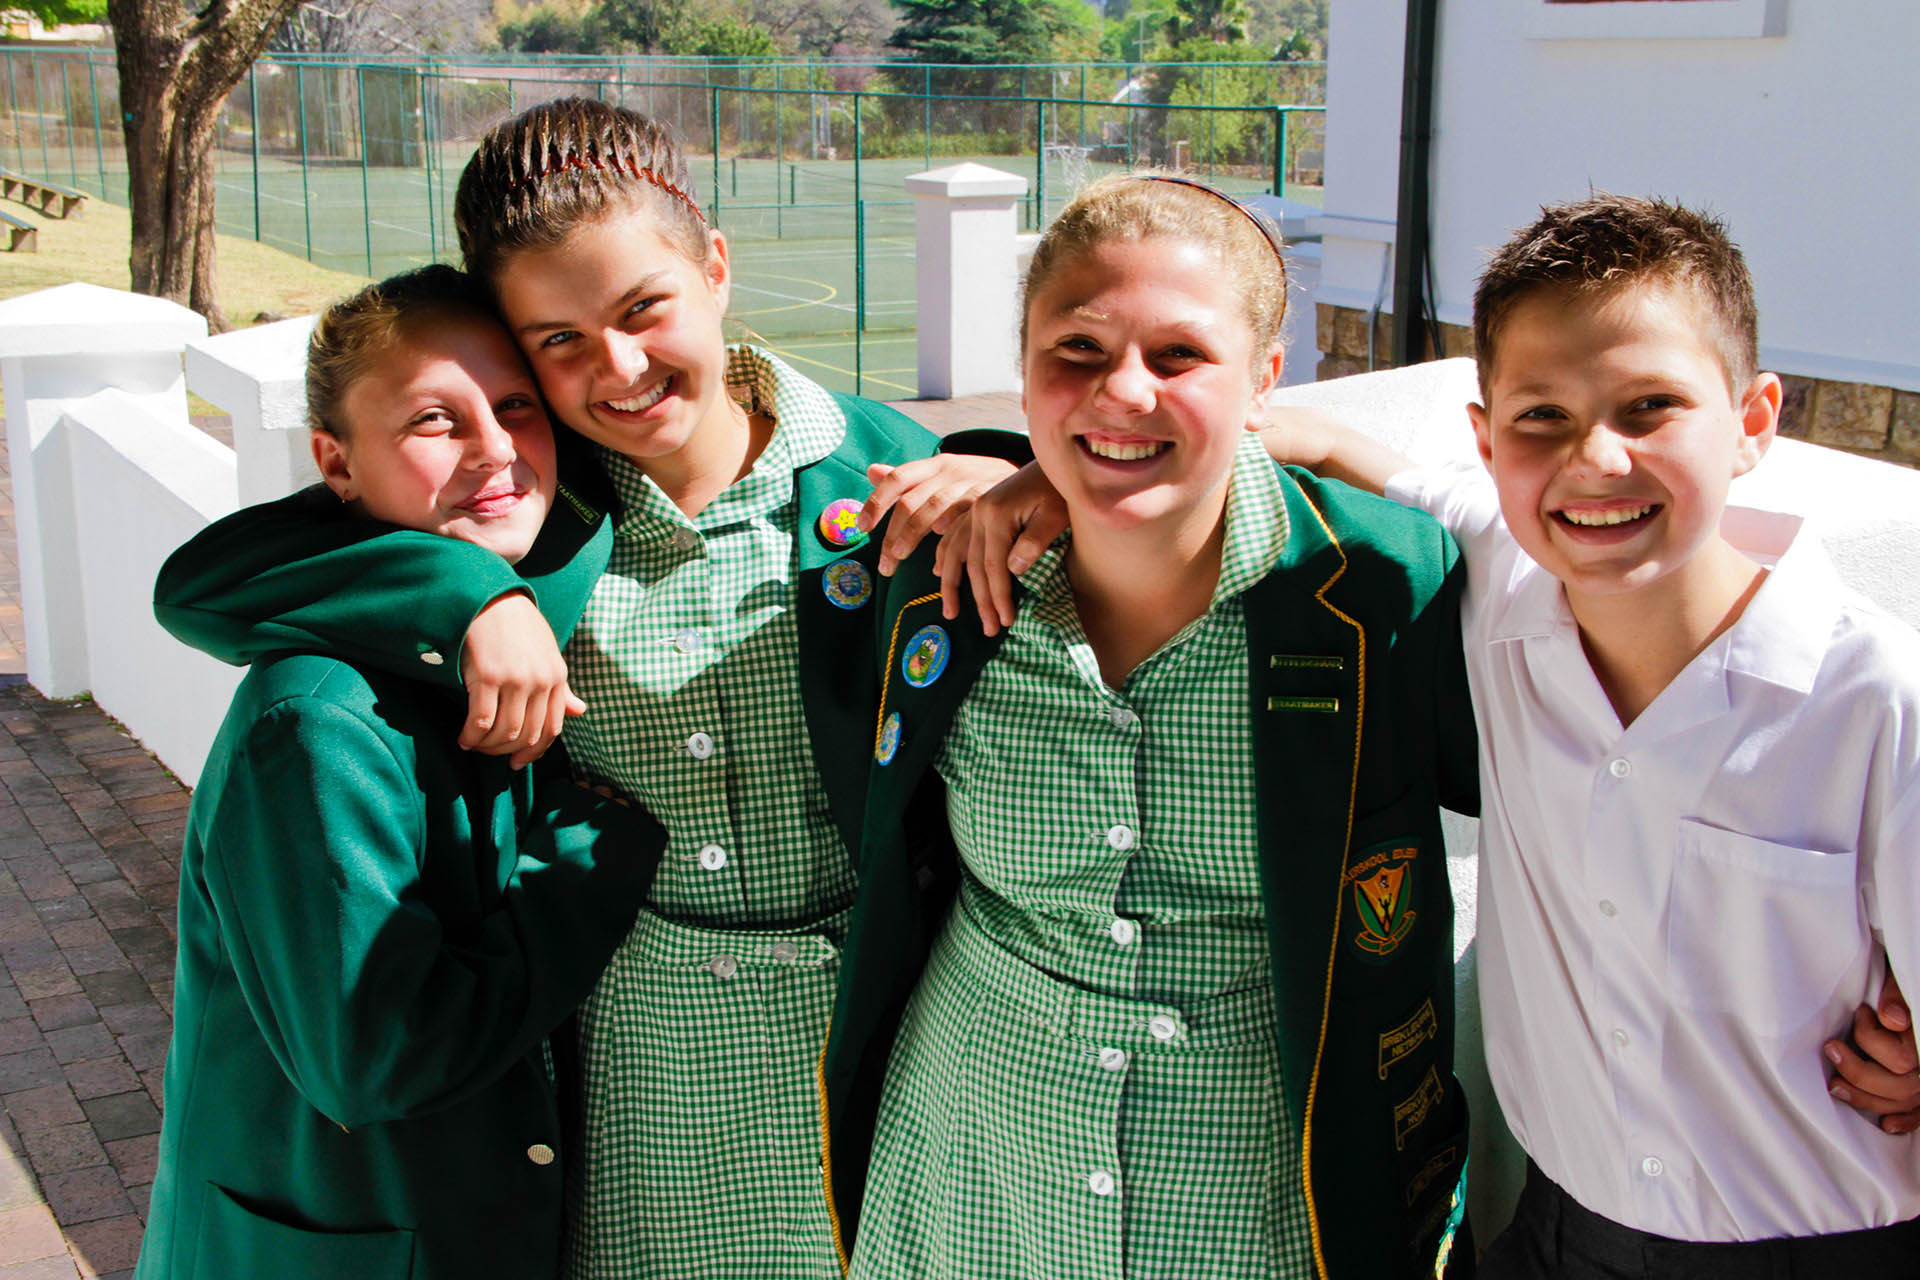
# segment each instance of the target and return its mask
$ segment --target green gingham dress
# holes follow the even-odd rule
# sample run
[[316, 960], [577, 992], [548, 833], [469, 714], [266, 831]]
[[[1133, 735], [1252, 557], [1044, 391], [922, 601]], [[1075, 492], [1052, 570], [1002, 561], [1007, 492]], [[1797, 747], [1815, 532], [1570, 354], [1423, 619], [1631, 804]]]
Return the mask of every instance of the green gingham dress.
[[816, 1065], [831, 1013], [839, 942], [855, 881], [812, 760], [798, 682], [794, 607], [795, 469], [829, 455], [846, 431], [842, 413], [822, 390], [763, 351], [730, 350], [727, 381], [737, 398], [776, 419], [776, 431], [752, 469], [690, 520], [630, 462], [609, 453], [605, 462], [626, 507], [610, 560], [567, 651], [573, 685], [590, 709], [565, 735], [576, 770], [614, 782], [664, 822], [670, 839], [648, 906], [580, 1012], [586, 1142], [570, 1171], [567, 1273], [584, 1279], [797, 1280], [840, 1275], [821, 1182]]
[[1259, 874], [1244, 612], [1238, 595], [1272, 567], [1287, 538], [1283, 494], [1271, 464], [1250, 434], [1235, 461], [1219, 583], [1210, 609], [1134, 670], [1118, 691], [1106, 685], [1081, 627], [1059, 544], [1022, 577], [1029, 598], [960, 710], [936, 764], [949, 786], [948, 812], [963, 863], [959, 897], [902, 1024], [889, 1066], [853, 1270], [854, 1280], [1190, 1280], [1310, 1276], [1312, 1251], [1293, 1128], [1285, 1111]]

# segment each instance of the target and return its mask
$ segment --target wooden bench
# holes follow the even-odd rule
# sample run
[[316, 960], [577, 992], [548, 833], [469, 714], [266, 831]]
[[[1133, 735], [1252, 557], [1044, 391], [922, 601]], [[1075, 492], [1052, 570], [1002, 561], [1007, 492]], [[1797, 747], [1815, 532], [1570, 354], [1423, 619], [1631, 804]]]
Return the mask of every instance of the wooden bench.
[[45, 215], [64, 219], [82, 206], [87, 197], [87, 193], [53, 182], [29, 178], [9, 171], [0, 170], [0, 197], [17, 201], [36, 208]]
[[9, 251], [37, 252], [37, 228], [34, 224], [0, 210], [0, 235], [5, 237], [4, 250]]

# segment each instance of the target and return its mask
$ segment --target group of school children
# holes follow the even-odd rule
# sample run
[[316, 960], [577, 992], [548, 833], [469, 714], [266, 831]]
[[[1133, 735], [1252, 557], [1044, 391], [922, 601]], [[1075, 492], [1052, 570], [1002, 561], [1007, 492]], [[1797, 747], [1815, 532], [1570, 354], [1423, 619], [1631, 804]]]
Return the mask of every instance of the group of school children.
[[[1492, 259], [1475, 298], [1480, 469], [1428, 474], [1330, 422], [1271, 415], [1288, 281], [1276, 229], [1213, 188], [1165, 173], [1103, 179], [1078, 195], [1040, 240], [1021, 305], [1025, 433], [931, 436], [890, 407], [825, 391], [759, 346], [726, 344], [729, 248], [698, 207], [678, 144], [645, 116], [578, 98], [534, 107], [489, 132], [462, 176], [455, 209], [466, 272], [432, 267], [371, 286], [323, 315], [309, 351], [309, 408], [321, 487], [224, 519], [174, 554], [155, 589], [161, 622], [199, 649], [250, 664], [195, 795], [183, 856], [174, 1042], [140, 1278], [249, 1276], [659, 1280], [1033, 1280], [1920, 1276], [1919, 1063], [1889, 976], [1920, 971], [1920, 639], [1841, 587], [1797, 519], [1727, 507], [1728, 482], [1758, 462], [1776, 429], [1782, 384], [1758, 369], [1751, 281], [1720, 224], [1673, 204], [1603, 196], [1551, 208]], [[1488, 1065], [1529, 1174], [1513, 1225], [1483, 1250], [1466, 1218], [1467, 1116], [1453, 1064], [1453, 921], [1438, 809], [1481, 815], [1479, 954]]]

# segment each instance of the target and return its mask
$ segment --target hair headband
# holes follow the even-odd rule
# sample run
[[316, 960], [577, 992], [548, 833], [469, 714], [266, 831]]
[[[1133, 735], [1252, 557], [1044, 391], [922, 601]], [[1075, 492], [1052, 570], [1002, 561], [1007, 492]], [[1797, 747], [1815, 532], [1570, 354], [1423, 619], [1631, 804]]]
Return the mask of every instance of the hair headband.
[[1138, 174], [1130, 176], [1142, 181], [1159, 182], [1188, 187], [1205, 193], [1227, 204], [1252, 223], [1280, 261], [1284, 272], [1285, 262], [1282, 245], [1275, 232], [1266, 221], [1245, 205], [1219, 190], [1207, 184], [1180, 176], [1160, 174]]
[[691, 210], [704, 227], [708, 223], [703, 212], [687, 192], [653, 169], [642, 166], [633, 158], [615, 159], [610, 164], [603, 156], [595, 155], [590, 160], [572, 152], [557, 160], [532, 171], [507, 186], [506, 194], [510, 195], [532, 185], [541, 178], [569, 169], [626, 172], [637, 180], [647, 182], [680, 201]]

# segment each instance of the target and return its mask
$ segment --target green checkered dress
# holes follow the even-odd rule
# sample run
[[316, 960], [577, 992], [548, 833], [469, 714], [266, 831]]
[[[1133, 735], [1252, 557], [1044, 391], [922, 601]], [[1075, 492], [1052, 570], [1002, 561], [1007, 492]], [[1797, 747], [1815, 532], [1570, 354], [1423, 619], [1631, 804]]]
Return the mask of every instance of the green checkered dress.
[[1220, 579], [1211, 608], [1134, 671], [1117, 692], [1103, 683], [1056, 546], [1024, 577], [1028, 602], [958, 713], [936, 766], [949, 784], [949, 815], [964, 862], [960, 896], [904, 1021], [889, 1067], [853, 1269], [856, 1280], [1035, 1280], [1310, 1276], [1311, 1245], [1293, 1125], [1286, 1118], [1259, 877], [1243, 591], [1273, 567], [1287, 536], [1281, 484], [1252, 435], [1235, 461]]
[[586, 1142], [569, 1184], [568, 1272], [574, 1277], [793, 1280], [839, 1275], [821, 1183], [815, 1065], [830, 1016], [838, 948], [855, 881], [812, 760], [798, 682], [794, 587], [795, 469], [829, 455], [846, 431], [842, 413], [822, 390], [763, 351], [731, 350], [727, 379], [737, 398], [776, 419], [776, 432], [751, 471], [690, 520], [630, 462], [609, 454], [606, 463], [626, 508], [608, 567], [567, 650], [573, 685], [591, 708], [565, 735], [576, 769], [611, 780], [661, 818], [671, 838], [649, 905], [581, 1012]]

